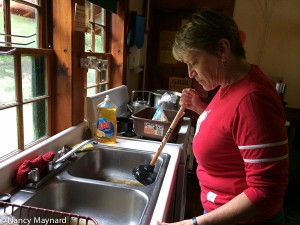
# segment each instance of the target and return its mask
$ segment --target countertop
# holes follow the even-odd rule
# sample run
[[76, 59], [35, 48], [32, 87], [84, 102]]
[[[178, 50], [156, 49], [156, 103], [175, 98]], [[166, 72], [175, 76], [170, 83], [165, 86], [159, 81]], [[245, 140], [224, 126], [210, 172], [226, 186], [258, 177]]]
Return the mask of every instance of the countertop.
[[[48, 139], [44, 142], [35, 146], [35, 147], [24, 152], [0, 164], [0, 176], [3, 178], [0, 182], [0, 193], [9, 192], [14, 189], [13, 182], [16, 170], [22, 163], [26, 159], [31, 159], [46, 152], [59, 150], [66, 144], [73, 145], [80, 142], [83, 131], [87, 124], [84, 122], [76, 126], [72, 127]], [[170, 155], [171, 156], [158, 199], [152, 217], [151, 224], [155, 225], [157, 221], [164, 221], [167, 216], [167, 210], [171, 202], [172, 193], [175, 187], [176, 177], [180, 154], [180, 145], [178, 144], [167, 143], [162, 152]], [[110, 145], [114, 146], [146, 151], [156, 152], [161, 142], [154, 141], [132, 140], [117, 138], [117, 144], [100, 144], [108, 146]]]

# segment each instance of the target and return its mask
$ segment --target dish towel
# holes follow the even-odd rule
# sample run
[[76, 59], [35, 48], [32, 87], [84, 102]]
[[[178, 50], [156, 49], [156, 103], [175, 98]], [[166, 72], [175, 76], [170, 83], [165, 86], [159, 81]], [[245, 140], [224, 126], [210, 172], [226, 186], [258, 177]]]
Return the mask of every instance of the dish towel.
[[43, 155], [39, 156], [32, 160], [25, 160], [18, 169], [17, 172], [15, 179], [15, 185], [19, 187], [25, 185], [28, 181], [28, 174], [32, 169], [37, 168], [39, 169], [40, 174], [43, 173], [48, 166], [48, 163], [53, 160], [54, 156], [55, 156], [55, 152], [48, 152]]
[[136, 45], [137, 48], [142, 48], [144, 44], [144, 36], [146, 27], [146, 17], [144, 16], [138, 15], [137, 12], [133, 11], [129, 13], [128, 20], [128, 21], [126, 25], [126, 31], [125, 29], [126, 35], [126, 42], [128, 47], [133, 47], [133, 45]]
[[138, 15], [136, 15], [135, 24], [134, 45], [135, 44], [139, 49], [143, 47], [144, 43], [144, 37], [146, 21], [146, 17]]

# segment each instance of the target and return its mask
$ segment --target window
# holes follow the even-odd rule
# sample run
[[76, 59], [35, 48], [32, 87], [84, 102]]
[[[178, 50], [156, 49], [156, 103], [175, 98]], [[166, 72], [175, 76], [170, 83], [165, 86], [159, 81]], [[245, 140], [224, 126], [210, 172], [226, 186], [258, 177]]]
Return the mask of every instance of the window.
[[50, 111], [51, 107], [50, 102], [50, 74], [52, 50], [47, 49], [43, 49], [43, 43], [45, 39], [42, 34], [45, 29], [42, 25], [45, 19], [42, 12], [45, 10], [44, 1], [40, 0], [20, 0], [16, 1], [10, 0], [0, 0], [0, 102], [0, 136], [2, 141], [0, 143], [0, 160], [15, 154], [48, 137], [50, 132]]
[[102, 55], [92, 54], [86, 53], [85, 55], [89, 65], [91, 65], [87, 70], [85, 82], [86, 96], [90, 96], [103, 91], [107, 90], [109, 85], [110, 63], [110, 58], [111, 58], [109, 54], [100, 54]]
[[[0, 34], [1, 45], [8, 46], [22, 47], [31, 48], [37, 48], [39, 43], [38, 39], [39, 37], [39, 26], [38, 21], [39, 11], [41, 11], [41, 6], [37, 4], [37, 0], [18, 1], [0, 0], [0, 17], [1, 25], [0, 29], [1, 35]], [[9, 17], [5, 17], [6, 13], [8, 13]]]
[[107, 23], [110, 13], [103, 8], [91, 3], [88, 1], [84, 4], [89, 11], [88, 15], [89, 17], [89, 24], [86, 31], [85, 36], [85, 56], [90, 62], [94, 61], [97, 64], [94, 66], [88, 66], [85, 81], [85, 95], [88, 96], [107, 90], [109, 85], [109, 72], [110, 58], [110, 54], [106, 54], [107, 52]]
[[85, 6], [88, 10], [88, 19], [89, 23], [85, 34], [85, 52], [104, 53], [107, 51], [106, 47], [106, 43], [107, 23], [106, 24], [107, 19], [106, 16], [108, 16], [105, 9], [102, 8], [96, 5], [91, 3], [88, 1], [86, 1]]

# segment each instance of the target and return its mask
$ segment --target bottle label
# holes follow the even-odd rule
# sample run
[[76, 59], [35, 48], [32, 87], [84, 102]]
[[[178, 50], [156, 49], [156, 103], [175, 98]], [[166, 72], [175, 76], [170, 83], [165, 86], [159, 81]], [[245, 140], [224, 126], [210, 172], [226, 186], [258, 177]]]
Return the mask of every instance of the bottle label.
[[114, 124], [105, 118], [101, 117], [99, 117], [97, 121], [97, 136], [100, 137], [110, 138], [114, 137]]

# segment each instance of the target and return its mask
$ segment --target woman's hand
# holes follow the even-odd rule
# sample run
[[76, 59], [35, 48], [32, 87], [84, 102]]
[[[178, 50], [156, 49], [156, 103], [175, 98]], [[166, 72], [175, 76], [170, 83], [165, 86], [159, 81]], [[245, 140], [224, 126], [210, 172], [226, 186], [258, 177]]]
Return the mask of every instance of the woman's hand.
[[194, 111], [200, 115], [205, 109], [207, 105], [206, 103], [202, 102], [196, 90], [195, 89], [187, 88], [185, 89], [183, 89], [180, 100], [180, 105], [185, 106], [186, 108], [191, 110]]
[[193, 223], [191, 219], [187, 220], [184, 220], [179, 222], [171, 223], [166, 223], [157, 221], [157, 223], [156, 221], [157, 225], [193, 225]]

